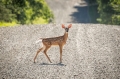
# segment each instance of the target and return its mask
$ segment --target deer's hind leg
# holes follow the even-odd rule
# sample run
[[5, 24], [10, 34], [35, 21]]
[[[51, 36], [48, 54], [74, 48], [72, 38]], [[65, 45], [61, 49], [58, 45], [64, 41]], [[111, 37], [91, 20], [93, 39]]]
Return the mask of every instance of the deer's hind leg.
[[37, 56], [40, 52], [40, 51], [44, 50], [45, 47], [43, 47], [39, 49], [36, 54], [34, 58], [34, 64], [35, 62], [35, 61], [37, 57]]
[[50, 59], [47, 54], [47, 50], [52, 46], [46, 46], [45, 51], [44, 49], [44, 54], [45, 54], [50, 63], [52, 63]]

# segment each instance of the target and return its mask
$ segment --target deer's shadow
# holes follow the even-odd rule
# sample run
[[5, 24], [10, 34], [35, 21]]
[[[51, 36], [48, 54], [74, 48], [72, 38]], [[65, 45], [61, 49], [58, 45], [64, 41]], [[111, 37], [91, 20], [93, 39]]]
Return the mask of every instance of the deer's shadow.
[[42, 63], [38, 65], [52, 65], [63, 66], [67, 66], [65, 64], [59, 63], [56, 64], [52, 63], [48, 64], [50, 63]]

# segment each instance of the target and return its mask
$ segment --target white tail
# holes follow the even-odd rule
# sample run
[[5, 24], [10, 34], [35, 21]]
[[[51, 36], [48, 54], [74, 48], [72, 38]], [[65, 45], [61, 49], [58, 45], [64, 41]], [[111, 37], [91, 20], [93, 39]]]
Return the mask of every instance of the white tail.
[[40, 40], [35, 41], [36, 44], [43, 41], [41, 40], [43, 39], [38, 39]]

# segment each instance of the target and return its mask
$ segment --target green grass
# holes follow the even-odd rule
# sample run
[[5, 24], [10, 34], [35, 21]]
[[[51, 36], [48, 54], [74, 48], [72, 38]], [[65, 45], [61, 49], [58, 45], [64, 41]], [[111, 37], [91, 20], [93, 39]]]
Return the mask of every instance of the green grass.
[[33, 22], [32, 20], [33, 24], [47, 24], [48, 22], [48, 21], [42, 18], [36, 18]]
[[[16, 23], [18, 22], [0, 22], [0, 27], [13, 27], [19, 25], [21, 25]], [[32, 21], [33, 24], [47, 24], [49, 22], [47, 20], [40, 17], [37, 18]]]
[[98, 5], [92, 5], [90, 6], [89, 7], [89, 13], [91, 21], [91, 23], [98, 23], [97, 20], [98, 17], [99, 19], [98, 9], [97, 11]]
[[0, 27], [10, 27], [18, 25], [16, 22], [0, 22]]

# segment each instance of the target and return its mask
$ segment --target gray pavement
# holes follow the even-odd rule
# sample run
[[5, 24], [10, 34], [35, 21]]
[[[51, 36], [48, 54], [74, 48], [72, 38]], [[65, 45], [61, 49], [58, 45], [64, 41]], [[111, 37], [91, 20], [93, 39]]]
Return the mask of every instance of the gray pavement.
[[63, 63], [58, 65], [59, 61], [59, 47], [52, 47], [49, 51], [48, 49], [48, 54], [52, 62], [51, 65], [43, 53], [40, 53], [35, 64], [33, 63], [33, 59], [36, 53], [36, 52], [40, 47], [39, 43], [35, 44], [36, 40], [37, 40], [42, 37], [51, 37], [63, 35], [64, 31], [61, 27], [61, 25], [59, 24], [50, 24], [48, 25], [24, 25], [24, 26], [5, 28], [7, 27], [0, 28], [0, 79], [120, 79], [120, 27], [118, 26], [107, 25], [95, 24], [73, 24], [73, 25], [69, 32], [69, 36], [66, 44], [63, 49]]
[[88, 9], [88, 0], [51, 0], [53, 1], [49, 0], [46, 0], [46, 1], [50, 8], [53, 12], [55, 17], [55, 21], [53, 22], [58, 23], [89, 23], [90, 21], [90, 19], [88, 11], [89, 7]]

